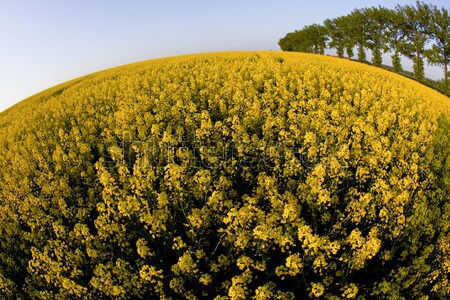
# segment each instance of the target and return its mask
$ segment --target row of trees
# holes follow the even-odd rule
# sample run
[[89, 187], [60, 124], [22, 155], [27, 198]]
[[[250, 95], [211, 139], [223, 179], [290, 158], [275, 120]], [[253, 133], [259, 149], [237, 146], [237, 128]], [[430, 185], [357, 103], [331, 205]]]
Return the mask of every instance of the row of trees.
[[413, 70], [415, 78], [419, 81], [425, 80], [424, 69], [424, 62], [444, 68], [444, 90], [449, 91], [450, 37], [450, 19], [449, 12], [445, 7], [439, 8], [434, 5], [417, 1], [415, 6], [407, 5], [403, 6], [397, 5], [394, 10], [381, 7], [373, 7], [353, 10], [350, 14], [332, 19], [327, 19], [321, 24], [306, 25], [303, 29], [288, 33], [284, 38], [280, 39], [279, 44], [283, 51], [296, 51], [323, 54], [326, 47], [336, 49], [337, 55], [342, 58], [346, 52], [349, 59], [354, 58], [354, 49], [357, 48], [357, 60], [366, 62], [366, 49], [372, 50], [372, 63], [376, 66], [381, 66], [383, 53], [391, 52], [392, 65], [395, 72], [402, 72], [401, 54], [413, 60]]

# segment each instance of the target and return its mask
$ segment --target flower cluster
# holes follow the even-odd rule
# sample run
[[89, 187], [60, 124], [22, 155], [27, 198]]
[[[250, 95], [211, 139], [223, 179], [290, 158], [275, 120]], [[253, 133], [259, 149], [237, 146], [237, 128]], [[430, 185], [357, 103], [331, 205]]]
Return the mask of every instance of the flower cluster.
[[213, 299], [384, 298], [395, 299], [449, 296], [450, 252], [450, 144], [450, 99], [417, 83], [389, 72], [362, 64], [310, 54], [269, 52], [230, 52], [177, 57], [143, 62], [90, 75], [43, 92], [0, 114], [0, 294], [2, 298], [45, 299], [95, 299], [204, 298]]

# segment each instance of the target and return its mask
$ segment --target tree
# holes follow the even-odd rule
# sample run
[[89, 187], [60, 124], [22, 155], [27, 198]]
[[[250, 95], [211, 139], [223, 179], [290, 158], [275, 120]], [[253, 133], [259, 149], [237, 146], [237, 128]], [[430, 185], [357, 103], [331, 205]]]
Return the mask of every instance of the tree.
[[365, 49], [367, 46], [367, 41], [366, 43], [367, 37], [366, 32], [367, 20], [362, 11], [357, 9], [356, 8], [353, 12], [345, 17], [347, 21], [346, 26], [346, 34], [351, 41], [350, 46], [354, 43], [357, 47], [357, 53], [358, 61], [362, 62], [366, 62], [366, 54]]
[[339, 36], [342, 46], [345, 50], [349, 59], [351, 59], [354, 55], [354, 49], [356, 45], [358, 49], [357, 57], [359, 61], [364, 62], [366, 61], [366, 56], [365, 49], [367, 45], [366, 40], [366, 25], [367, 21], [361, 10], [354, 10], [350, 14], [333, 19], [335, 30], [339, 30], [340, 34], [334, 34], [335, 36]]
[[294, 31], [296, 32], [291, 32], [286, 34], [286, 36], [280, 39], [278, 43], [282, 51], [296, 51], [297, 48], [301, 41], [299, 37], [300, 37], [300, 35], [299, 31]]
[[343, 33], [339, 23], [336, 19], [327, 19], [324, 21], [324, 25], [326, 29], [329, 40], [330, 40], [329, 45], [330, 48], [335, 48], [337, 52], [338, 57], [343, 58], [345, 46], [344, 33]]
[[403, 25], [402, 29], [406, 38], [405, 42], [402, 48], [402, 53], [406, 56], [413, 60], [413, 69], [415, 78], [419, 81], [423, 81], [425, 77], [424, 70], [424, 59], [425, 47], [429, 39], [428, 34], [431, 17], [431, 11], [429, 5], [422, 2], [417, 1], [415, 7], [407, 5], [402, 7], [396, 6], [403, 19], [402, 25]]
[[306, 37], [310, 42], [310, 46], [313, 53], [318, 54], [324, 54], [324, 52], [326, 45], [327, 38], [326, 34], [326, 30], [324, 26], [317, 24], [312, 24], [314, 25], [305, 26], [304, 30]]
[[314, 23], [313, 25], [306, 26], [302, 29], [288, 34], [283, 38], [279, 42], [280, 48], [285, 51], [290, 51], [305, 52], [319, 54], [323, 54], [326, 46], [326, 40], [327, 40], [325, 27]]
[[372, 60], [373, 65], [380, 67], [382, 63], [382, 52], [387, 52], [387, 45], [386, 34], [385, 34], [387, 26], [389, 14], [389, 10], [385, 8], [381, 7], [372, 7], [370, 8], [365, 8], [363, 11], [364, 16], [367, 21], [366, 26], [366, 41], [368, 48], [372, 50], [373, 55]]
[[403, 30], [403, 26], [404, 20], [398, 8], [394, 10], [386, 10], [387, 15], [385, 35], [388, 49], [392, 51], [392, 55], [391, 55], [393, 70], [398, 73], [402, 71], [401, 59], [400, 56], [402, 52], [402, 48], [405, 42], [406, 37]]
[[436, 6], [432, 6], [432, 22], [430, 22], [429, 33], [432, 38], [433, 38], [434, 42], [431, 49], [427, 50], [425, 54], [430, 64], [436, 65], [442, 67], [444, 70], [444, 78], [443, 83], [445, 92], [448, 92], [449, 88], [449, 72], [448, 68], [450, 64], [450, 20], [449, 11], [443, 7], [439, 10]]
[[337, 28], [342, 32], [343, 39], [343, 43], [345, 48], [345, 50], [349, 59], [353, 59], [352, 58], [354, 54], [354, 50], [353, 50], [357, 43], [357, 26], [355, 26], [355, 23], [351, 15], [346, 15], [348, 16], [342, 16], [335, 19], [335, 23], [337, 24]]

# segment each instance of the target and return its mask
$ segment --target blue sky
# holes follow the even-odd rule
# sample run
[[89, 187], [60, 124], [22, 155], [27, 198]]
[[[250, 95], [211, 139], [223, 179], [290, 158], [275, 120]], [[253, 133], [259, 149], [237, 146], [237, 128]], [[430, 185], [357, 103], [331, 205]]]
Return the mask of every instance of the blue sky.
[[[230, 50], [280, 50], [276, 42], [287, 33], [313, 23], [321, 23], [324, 19], [345, 15], [355, 8], [359, 8], [379, 5], [392, 8], [397, 4], [414, 4], [416, 1], [386, 1], [350, 0], [340, 1], [234, 0], [221, 1], [191, 0], [148, 1], [132, 0], [80, 0], [76, 1], [50, 0], [0, 0], [0, 111], [32, 95], [57, 84], [77, 77], [108, 68], [133, 62], [154, 58], [191, 53]], [[427, 69], [427, 77], [442, 77], [439, 69]], [[429, 2], [441, 6], [450, 7], [448, 0], [438, 0]]]

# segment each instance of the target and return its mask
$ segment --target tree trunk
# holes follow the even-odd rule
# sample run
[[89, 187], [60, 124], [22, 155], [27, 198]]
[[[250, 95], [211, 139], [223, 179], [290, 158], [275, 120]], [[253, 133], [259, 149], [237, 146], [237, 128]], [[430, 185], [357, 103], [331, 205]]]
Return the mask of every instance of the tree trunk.
[[358, 61], [363, 62], [367, 61], [366, 60], [366, 53], [364, 48], [361, 42], [358, 47]]
[[372, 61], [373, 65], [377, 66], [377, 67], [381, 66], [382, 62], [382, 57], [380, 48], [377, 44], [374, 48], [373, 52], [373, 56]]
[[448, 96], [449, 90], [449, 74], [448, 70], [449, 60], [447, 59], [445, 59], [444, 66], [444, 91]]
[[425, 76], [424, 73], [424, 63], [421, 55], [419, 51], [417, 49], [414, 59], [413, 58], [414, 66], [413, 64], [414, 75], [417, 81], [424, 81]]
[[399, 73], [402, 71], [401, 60], [398, 51], [397, 51], [391, 56], [392, 60], [392, 64], [394, 72]]
[[344, 54], [344, 50], [342, 46], [338, 46], [337, 49], [337, 54], [339, 58], [343, 58]]

